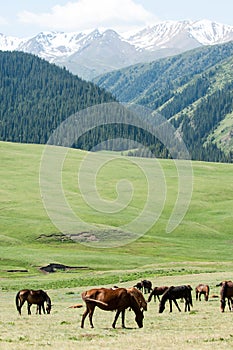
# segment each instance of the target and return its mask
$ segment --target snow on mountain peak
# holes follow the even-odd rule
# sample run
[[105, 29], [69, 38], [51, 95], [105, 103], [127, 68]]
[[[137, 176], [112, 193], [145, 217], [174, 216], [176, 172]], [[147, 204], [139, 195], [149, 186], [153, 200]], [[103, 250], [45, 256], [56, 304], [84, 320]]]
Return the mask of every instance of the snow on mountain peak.
[[[190, 20], [178, 21], [166, 21], [158, 22], [153, 26], [143, 28], [130, 34], [125, 33], [120, 35], [114, 30], [107, 28], [102, 28], [80, 32], [67, 32], [43, 31], [32, 37], [28, 38], [20, 38], [8, 36], [0, 33], [0, 50], [16, 50], [31, 53], [39, 56], [51, 62], [65, 66], [76, 74], [82, 69], [86, 72], [90, 71], [90, 74], [82, 77], [90, 79], [92, 74], [99, 74], [109, 68], [115, 69], [123, 66], [155, 59], [198, 47], [204, 45], [211, 45], [223, 43], [233, 40], [233, 26], [218, 23], [204, 19], [194, 22]], [[168, 51], [161, 56], [161, 51], [165, 49]], [[114, 57], [114, 65], [111, 65]]]

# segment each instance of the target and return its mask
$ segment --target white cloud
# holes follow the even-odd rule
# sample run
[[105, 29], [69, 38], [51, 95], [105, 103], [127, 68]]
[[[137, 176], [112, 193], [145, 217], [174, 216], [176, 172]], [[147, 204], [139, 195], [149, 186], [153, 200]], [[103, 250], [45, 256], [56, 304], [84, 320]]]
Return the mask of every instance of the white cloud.
[[68, 2], [65, 6], [57, 5], [52, 7], [50, 13], [35, 13], [24, 11], [18, 14], [19, 19], [21, 23], [33, 24], [39, 26], [45, 30], [49, 30], [78, 31], [95, 28], [111, 28], [120, 31], [124, 31], [132, 29], [134, 27], [144, 26], [154, 23], [158, 20], [155, 16], [150, 13], [141, 5], [136, 3], [132, 0], [81, 0], [74, 2]]

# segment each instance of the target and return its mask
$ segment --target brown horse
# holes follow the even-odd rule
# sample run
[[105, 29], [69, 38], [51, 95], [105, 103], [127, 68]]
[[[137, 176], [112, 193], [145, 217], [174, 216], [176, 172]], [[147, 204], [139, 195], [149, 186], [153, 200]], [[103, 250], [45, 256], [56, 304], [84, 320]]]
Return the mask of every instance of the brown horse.
[[[32, 313], [30, 309], [32, 304], [36, 304], [37, 306], [37, 313], [38, 311], [40, 315], [41, 313], [41, 309], [42, 309], [44, 313], [50, 314], [51, 308], [51, 300], [47, 293], [45, 291], [41, 290], [32, 290], [27, 289], [23, 290], [20, 290], [16, 295], [15, 301], [16, 303], [16, 307], [20, 315], [21, 315], [21, 310], [23, 305], [27, 300], [27, 303], [28, 315]], [[46, 313], [45, 310], [44, 303], [46, 302]]]
[[134, 296], [134, 297], [137, 302], [140, 309], [141, 310], [147, 311], [147, 303], [141, 291], [140, 292], [137, 288], [133, 287], [130, 287], [132, 288], [127, 288], [127, 290], [130, 294]]
[[233, 282], [231, 281], [224, 281], [219, 284], [216, 286], [221, 286], [220, 295], [221, 311], [224, 312], [226, 304], [225, 298], [229, 299], [228, 300], [228, 305], [230, 312], [233, 307], [233, 301], [232, 296], [233, 298]]
[[162, 286], [158, 287], [154, 287], [148, 298], [148, 301], [149, 303], [154, 295], [154, 300], [156, 303], [156, 295], [158, 299], [160, 302], [160, 300], [159, 296], [164, 294], [164, 292], [170, 287], [166, 286]]
[[174, 302], [180, 313], [182, 311], [181, 310], [176, 300], [177, 299], [184, 298], [185, 300], [185, 313], [187, 310], [190, 311], [190, 305], [193, 306], [192, 303], [192, 297], [191, 293], [192, 287], [189, 285], [183, 285], [181, 286], [172, 286], [167, 289], [163, 295], [160, 302], [159, 309], [159, 313], [163, 312], [165, 308], [165, 304], [167, 300], [169, 300], [170, 308], [170, 312], [172, 312], [172, 301]]
[[210, 288], [209, 289], [209, 285], [205, 284], [200, 284], [195, 287], [196, 296], [196, 300], [202, 301], [201, 300], [201, 295], [203, 294], [205, 298], [205, 301], [208, 301]]
[[[93, 314], [96, 306], [103, 310], [110, 311], [117, 310], [112, 327], [115, 328], [118, 317], [122, 312], [122, 327], [125, 328], [125, 310], [130, 307], [134, 312], [136, 316], [135, 320], [137, 323], [139, 328], [143, 328], [143, 320], [144, 316], [140, 306], [139, 305], [138, 297], [134, 296], [136, 295], [135, 291], [128, 290], [125, 288], [110, 289], [104, 288], [97, 288], [86, 291], [82, 293], [82, 298], [86, 304], [86, 309], [82, 316], [81, 327], [82, 329], [84, 326], [85, 317], [86, 318], [88, 314], [91, 327], [94, 328], [92, 320]], [[141, 294], [139, 298], [143, 297]]]

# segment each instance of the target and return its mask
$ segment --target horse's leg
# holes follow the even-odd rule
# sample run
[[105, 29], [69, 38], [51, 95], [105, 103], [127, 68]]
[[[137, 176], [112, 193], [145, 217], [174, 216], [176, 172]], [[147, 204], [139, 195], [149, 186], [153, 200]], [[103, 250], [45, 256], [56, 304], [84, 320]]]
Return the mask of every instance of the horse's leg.
[[[117, 320], [119, 316], [121, 311], [117, 310], [114, 320], [113, 324], [112, 325], [113, 328], [115, 328]], [[122, 318], [124, 317], [123, 311], [124, 311], [123, 309], [122, 314]], [[122, 323], [123, 323], [123, 319], [122, 319]], [[124, 326], [123, 328], [125, 328]]]
[[41, 307], [43, 311], [44, 315], [46, 313], [44, 305], [44, 301], [41, 305]]
[[174, 302], [176, 306], [179, 311], [180, 313], [181, 311], [181, 310], [176, 300], [177, 299], [173, 299]]
[[91, 328], [95, 328], [94, 327], [92, 320], [95, 308], [96, 305], [94, 305], [90, 308], [89, 309], [89, 319], [91, 327]]
[[28, 315], [31, 315], [31, 311], [30, 308], [32, 304], [30, 304], [29, 302], [27, 303]]
[[233, 310], [233, 300], [230, 296], [231, 307]]
[[170, 311], [171, 313], [172, 311], [172, 301], [173, 300], [169, 299]]
[[185, 313], [187, 310], [187, 308], [189, 312], [190, 310], [190, 304], [188, 299], [185, 299]]
[[89, 309], [87, 306], [86, 309], [83, 314], [81, 324], [81, 328], [84, 328], [84, 323], [85, 319], [89, 313]]
[[126, 328], [125, 325], [125, 310], [124, 310], [120, 313], [122, 313], [122, 328]]
[[232, 299], [230, 298], [228, 298], [228, 305], [230, 312], [231, 310], [231, 305]]

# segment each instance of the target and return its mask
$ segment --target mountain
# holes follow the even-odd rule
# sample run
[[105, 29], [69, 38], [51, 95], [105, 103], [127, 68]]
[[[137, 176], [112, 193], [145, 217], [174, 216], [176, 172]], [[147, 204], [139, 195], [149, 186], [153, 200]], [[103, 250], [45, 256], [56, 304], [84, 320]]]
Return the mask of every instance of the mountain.
[[227, 42], [233, 40], [233, 26], [216, 23], [208, 20], [202, 20], [197, 22], [185, 21], [167, 21], [157, 23], [153, 26], [145, 28], [131, 35], [127, 34], [120, 35], [115, 31], [108, 29], [102, 32], [97, 29], [87, 32], [74, 33], [52, 32], [42, 32], [35, 36], [30, 38], [24, 38], [10, 37], [0, 34], [0, 50], [7, 51], [16, 50], [34, 54], [49, 61], [68, 69], [73, 73], [78, 75], [86, 80], [90, 80], [100, 74], [141, 62], [149, 62], [153, 60], [177, 54], [198, 47], [205, 45], [214, 45]]
[[[49, 63], [45, 60], [31, 54], [16, 51], [14, 52], [0, 52], [0, 84], [1, 98], [0, 121], [1, 126], [0, 131], [0, 140], [14, 142], [45, 144], [53, 132], [62, 122], [75, 113], [88, 107], [102, 103], [107, 102], [115, 101], [111, 94], [102, 89], [90, 82], [83, 81], [78, 77], [72, 74], [65, 69]], [[69, 134], [64, 136], [69, 140]]]
[[107, 73], [94, 79], [95, 83], [109, 91], [120, 101], [141, 105], [160, 114], [172, 123], [180, 133], [190, 152], [193, 159], [208, 160], [216, 161], [222, 157], [221, 152], [227, 153], [232, 161], [233, 154], [233, 75], [232, 71], [233, 63], [233, 41], [228, 43], [194, 49], [175, 56], [158, 60], [148, 63], [134, 65], [123, 69]]
[[[163, 115], [180, 133], [190, 153], [192, 159], [212, 161], [232, 161], [233, 157], [232, 147], [233, 129], [233, 76], [232, 72], [233, 60], [233, 42], [225, 44], [200, 48], [175, 56], [146, 64], [142, 64], [130, 67], [121, 71], [112, 72], [107, 74], [108, 79], [100, 78], [99, 83], [100, 87], [93, 83], [84, 81], [69, 72], [34, 55], [16, 51], [10, 52], [0, 52], [0, 88], [1, 94], [0, 127], [0, 140], [5, 141], [29, 143], [46, 143], [55, 129], [70, 116], [90, 106], [97, 106], [102, 103], [116, 101], [112, 94], [102, 88], [108, 86], [114, 86], [114, 93], [128, 101], [148, 107], [153, 111]], [[137, 128], [132, 125], [122, 123], [104, 124], [83, 133], [78, 139], [74, 139], [76, 132], [73, 123], [71, 122], [65, 125], [66, 134], [56, 134], [60, 141], [54, 143], [62, 145], [65, 140], [67, 146], [90, 150], [106, 142], [106, 148], [114, 150], [123, 151], [138, 147], [138, 143], [146, 146], [152, 152], [134, 153], [140, 156], [154, 156], [166, 158], [171, 155], [164, 145], [143, 128]], [[117, 115], [121, 115], [122, 109], [116, 104]], [[95, 125], [93, 121], [89, 121], [90, 125]], [[122, 143], [122, 139], [130, 141]], [[95, 122], [96, 111], [93, 116]], [[79, 121], [76, 116], [75, 123]], [[67, 144], [72, 139], [72, 144]]]

